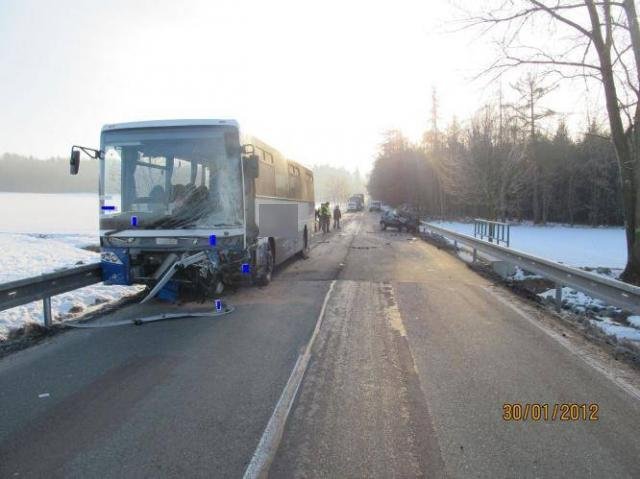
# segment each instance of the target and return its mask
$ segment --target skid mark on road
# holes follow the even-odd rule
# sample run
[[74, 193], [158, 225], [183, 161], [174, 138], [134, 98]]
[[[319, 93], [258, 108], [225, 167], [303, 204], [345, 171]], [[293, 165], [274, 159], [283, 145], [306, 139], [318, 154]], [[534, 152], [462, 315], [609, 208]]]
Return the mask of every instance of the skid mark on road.
[[372, 282], [339, 281], [329, 304], [320, 334], [313, 348], [313, 357], [286, 426], [284, 435], [269, 475], [275, 477], [439, 477], [444, 476], [444, 465], [430, 415], [419, 381], [391, 284]]

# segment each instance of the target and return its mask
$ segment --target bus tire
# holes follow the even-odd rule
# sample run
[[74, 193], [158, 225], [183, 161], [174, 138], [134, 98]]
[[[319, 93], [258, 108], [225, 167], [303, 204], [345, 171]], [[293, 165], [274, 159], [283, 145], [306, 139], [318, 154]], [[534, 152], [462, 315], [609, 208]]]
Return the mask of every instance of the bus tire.
[[272, 277], [274, 266], [274, 258], [272, 248], [268, 247], [266, 254], [266, 264], [258, 274], [255, 279], [256, 285], [261, 286], [267, 286], [272, 281]]
[[299, 256], [304, 259], [308, 259], [310, 251], [308, 239], [308, 231], [306, 226], [305, 226], [303, 234], [303, 247], [301, 251], [299, 252]]

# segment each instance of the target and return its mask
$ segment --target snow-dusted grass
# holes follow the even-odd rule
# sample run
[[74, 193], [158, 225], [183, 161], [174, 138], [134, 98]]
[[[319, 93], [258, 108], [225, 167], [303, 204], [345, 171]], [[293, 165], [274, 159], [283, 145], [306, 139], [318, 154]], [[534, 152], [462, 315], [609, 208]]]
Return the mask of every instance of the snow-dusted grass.
[[[88, 194], [68, 194], [56, 195], [42, 194], [0, 193], [0, 283], [12, 281], [82, 264], [96, 263], [100, 260], [99, 254], [81, 248], [90, 245], [98, 246], [97, 216], [97, 196]], [[54, 318], [62, 320], [73, 317], [107, 303], [139, 291], [141, 287], [106, 286], [101, 283], [52, 297], [52, 311]], [[29, 322], [42, 323], [43, 319], [41, 302], [35, 302], [0, 312], [0, 339], [5, 338], [10, 329], [18, 328]]]
[[[510, 229], [510, 248], [530, 253], [537, 256], [576, 267], [580, 267], [622, 269], [626, 262], [626, 244], [624, 228], [618, 227], [593, 227], [557, 225], [536, 226], [529, 224], [513, 224]], [[473, 223], [455, 222], [434, 222], [437, 226], [473, 236]]]

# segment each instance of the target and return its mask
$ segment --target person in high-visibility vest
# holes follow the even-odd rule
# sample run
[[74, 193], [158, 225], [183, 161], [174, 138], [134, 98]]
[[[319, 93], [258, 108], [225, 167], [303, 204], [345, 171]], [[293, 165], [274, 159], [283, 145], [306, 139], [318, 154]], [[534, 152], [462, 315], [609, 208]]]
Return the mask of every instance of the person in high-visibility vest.
[[324, 233], [329, 232], [330, 224], [330, 219], [331, 217], [329, 207], [329, 202], [321, 204], [321, 210], [320, 208], [321, 228]]

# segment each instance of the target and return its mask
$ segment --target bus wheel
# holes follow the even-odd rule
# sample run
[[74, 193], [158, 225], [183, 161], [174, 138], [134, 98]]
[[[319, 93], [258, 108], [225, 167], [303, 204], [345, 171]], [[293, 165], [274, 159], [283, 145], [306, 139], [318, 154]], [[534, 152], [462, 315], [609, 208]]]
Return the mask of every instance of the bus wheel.
[[256, 277], [255, 281], [258, 286], [267, 286], [271, 282], [274, 266], [274, 260], [272, 248], [268, 248], [265, 259], [266, 263], [262, 269]]
[[300, 257], [304, 259], [305, 259], [309, 258], [309, 254], [310, 250], [308, 242], [308, 234], [307, 227], [305, 226], [303, 234], [303, 248], [299, 253]]

